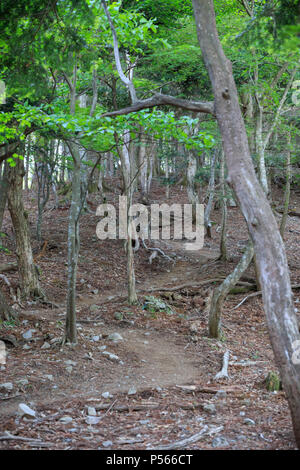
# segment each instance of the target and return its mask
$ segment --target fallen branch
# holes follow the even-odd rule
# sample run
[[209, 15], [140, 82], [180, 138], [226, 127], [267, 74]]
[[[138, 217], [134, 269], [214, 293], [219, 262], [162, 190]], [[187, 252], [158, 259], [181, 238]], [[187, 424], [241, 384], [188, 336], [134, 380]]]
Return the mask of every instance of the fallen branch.
[[204, 436], [210, 436], [219, 432], [223, 430], [224, 427], [222, 426], [217, 427], [213, 426], [209, 427], [210, 426], [205, 425], [200, 432], [191, 436], [188, 438], [177, 441], [167, 445], [160, 446], [156, 446], [153, 448], [160, 450], [168, 450], [180, 448], [186, 448], [187, 445], [197, 442]]
[[[252, 293], [247, 296], [236, 306], [230, 311], [232, 311], [238, 308], [239, 307], [246, 301], [250, 298], [261, 295], [262, 293], [262, 291], [258, 291], [253, 293]], [[300, 284], [296, 284], [291, 286], [292, 289], [300, 289]]]
[[0, 273], [13, 271], [17, 271], [18, 268], [17, 263], [7, 263], [9, 264], [4, 264], [0, 265]]
[[229, 356], [229, 352], [228, 350], [224, 353], [223, 360], [223, 365], [221, 371], [216, 374], [214, 378], [214, 380], [218, 380], [224, 378], [229, 378], [228, 373]]

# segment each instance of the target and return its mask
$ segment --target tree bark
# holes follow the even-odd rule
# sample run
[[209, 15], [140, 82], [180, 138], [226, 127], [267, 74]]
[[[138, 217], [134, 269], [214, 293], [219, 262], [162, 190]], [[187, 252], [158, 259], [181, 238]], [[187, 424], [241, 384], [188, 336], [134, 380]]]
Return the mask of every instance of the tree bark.
[[38, 273], [34, 264], [28, 222], [28, 215], [23, 206], [22, 194], [24, 170], [24, 165], [22, 160], [16, 158], [16, 166], [8, 168], [8, 180], [9, 184], [8, 189], [8, 206], [14, 228], [16, 240], [16, 251], [22, 294], [25, 298], [36, 297], [44, 297], [44, 294], [41, 289], [39, 284]]
[[295, 353], [295, 347], [300, 339], [294, 308], [285, 248], [273, 213], [262, 188], [257, 179], [252, 162], [244, 123], [239, 104], [238, 95], [233, 76], [231, 64], [225, 56], [217, 33], [213, 0], [193, 0], [193, 4], [198, 37], [204, 60], [210, 76], [215, 99], [215, 111], [222, 138], [228, 170], [228, 180], [235, 192], [239, 201], [242, 212], [246, 220], [253, 242], [261, 280], [264, 307], [271, 341], [275, 357], [281, 376], [283, 385], [291, 412], [295, 437], [298, 447], [300, 447], [300, 364], [293, 360]]

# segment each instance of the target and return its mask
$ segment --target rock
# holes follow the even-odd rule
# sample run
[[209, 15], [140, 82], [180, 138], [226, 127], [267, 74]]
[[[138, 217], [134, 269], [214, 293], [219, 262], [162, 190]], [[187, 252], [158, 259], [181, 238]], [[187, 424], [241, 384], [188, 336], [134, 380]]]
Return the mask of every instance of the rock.
[[255, 425], [255, 421], [249, 418], [245, 418], [244, 420], [244, 424], [251, 425]]
[[73, 420], [73, 418], [69, 416], [64, 416], [60, 418], [59, 421], [64, 424], [68, 424], [72, 422]]
[[67, 360], [65, 361], [64, 361], [66, 365], [75, 366], [77, 365], [77, 362], [71, 360]]
[[94, 425], [99, 423], [101, 419], [101, 417], [91, 416], [87, 416], [85, 422], [89, 425]]
[[212, 414], [216, 413], [216, 408], [214, 404], [204, 404], [203, 406], [203, 410], [210, 414]]
[[31, 349], [31, 347], [29, 345], [25, 344], [22, 349], [27, 350]]
[[27, 405], [23, 403], [20, 403], [18, 407], [18, 411], [21, 416], [24, 417], [29, 418], [27, 419], [32, 419], [36, 417], [36, 412], [33, 410]]
[[100, 336], [98, 335], [96, 335], [92, 337], [92, 341], [95, 342], [99, 341], [100, 340]]
[[53, 375], [49, 374], [46, 374], [44, 377], [50, 381], [53, 381], [54, 380]]
[[101, 444], [105, 447], [109, 447], [113, 445], [112, 441], [108, 440], [109, 441], [105, 441]]
[[30, 340], [32, 337], [32, 333], [36, 331], [37, 330], [31, 329], [28, 330], [24, 333], [22, 335], [23, 338], [27, 340]]
[[116, 312], [114, 313], [114, 317], [116, 320], [120, 320], [119, 321], [123, 319], [123, 314], [120, 312]]
[[29, 382], [25, 377], [24, 379], [20, 379], [16, 381], [16, 384], [20, 386], [25, 386], [29, 384]]
[[121, 341], [123, 341], [123, 337], [118, 333], [114, 332], [116, 333], [113, 333], [108, 336], [108, 340], [110, 340], [114, 342]]
[[100, 395], [104, 398], [107, 399], [108, 398], [112, 398], [112, 394], [111, 396], [110, 392], [104, 392]]
[[95, 295], [96, 295], [100, 292], [99, 291], [98, 289], [94, 289], [93, 291], [92, 289], [92, 293]]
[[66, 371], [69, 373], [71, 373], [73, 369], [73, 367], [72, 366], [68, 366], [67, 368], [66, 366]]
[[128, 391], [128, 395], [133, 395], [137, 393], [137, 389], [136, 391], [135, 387], [131, 386], [133, 387], [130, 387]]
[[95, 408], [93, 407], [88, 407], [88, 408], [87, 412], [89, 416], [97, 416], [97, 413]]
[[13, 390], [13, 384], [10, 382], [6, 382], [8, 383], [4, 383], [0, 384], [0, 390], [9, 391]]
[[219, 437], [215, 437], [212, 442], [212, 447], [216, 448], [223, 447], [227, 447], [229, 446], [229, 442], [224, 437], [220, 436]]
[[45, 343], [41, 346], [41, 349], [48, 349], [52, 346], [47, 342], [43, 342]]
[[107, 351], [103, 351], [102, 354], [107, 356], [108, 358], [109, 359], [113, 361], [118, 362], [120, 360], [118, 356], [114, 354]]

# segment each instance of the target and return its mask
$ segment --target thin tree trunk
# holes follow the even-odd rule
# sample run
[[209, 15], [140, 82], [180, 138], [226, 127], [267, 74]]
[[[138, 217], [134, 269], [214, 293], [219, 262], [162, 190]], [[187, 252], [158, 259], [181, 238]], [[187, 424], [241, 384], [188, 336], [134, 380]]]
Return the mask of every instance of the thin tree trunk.
[[16, 251], [22, 295], [26, 298], [37, 297], [44, 297], [44, 294], [40, 288], [37, 269], [34, 264], [29, 230], [28, 221], [28, 215], [23, 206], [22, 194], [24, 171], [24, 165], [22, 160], [16, 158], [16, 166], [8, 168], [8, 180], [9, 184], [8, 189], [8, 206], [14, 229], [16, 240]]
[[216, 159], [217, 151], [215, 151], [211, 159], [210, 178], [208, 188], [208, 192], [209, 196], [204, 215], [204, 224], [206, 229], [206, 233], [209, 238], [211, 238], [211, 227], [210, 214], [212, 209], [215, 191], [215, 171]]
[[3, 164], [4, 166], [2, 175], [0, 183], [0, 232], [2, 229], [3, 219], [6, 206], [7, 202], [7, 196], [8, 180], [7, 178], [9, 165], [7, 161], [6, 160]]
[[283, 213], [280, 226], [280, 232], [283, 239], [284, 235], [286, 224], [288, 213], [290, 197], [290, 190], [291, 168], [291, 134], [292, 133], [288, 132], [287, 144], [286, 163], [285, 162], [286, 170], [286, 183], [284, 197], [284, 206]]
[[225, 171], [225, 159], [224, 152], [225, 151], [221, 150], [220, 167], [220, 174], [221, 196], [221, 209], [222, 215], [221, 228], [220, 251], [220, 259], [223, 261], [227, 261], [227, 246], [226, 242], [227, 234], [227, 203], [226, 194]]
[[294, 360], [296, 348], [300, 341], [300, 337], [294, 308], [288, 267], [285, 249], [274, 215], [260, 184], [256, 177], [248, 145], [247, 137], [244, 123], [239, 105], [238, 95], [232, 72], [231, 64], [224, 54], [218, 35], [216, 27], [214, 8], [212, 0], [193, 0], [193, 4], [198, 37], [204, 60], [209, 72], [215, 99], [215, 111], [222, 138], [228, 170], [228, 178], [237, 196], [253, 242], [261, 279], [263, 302], [271, 341], [277, 365], [280, 371], [283, 386], [291, 411], [295, 437], [298, 447], [300, 447], [300, 364]]

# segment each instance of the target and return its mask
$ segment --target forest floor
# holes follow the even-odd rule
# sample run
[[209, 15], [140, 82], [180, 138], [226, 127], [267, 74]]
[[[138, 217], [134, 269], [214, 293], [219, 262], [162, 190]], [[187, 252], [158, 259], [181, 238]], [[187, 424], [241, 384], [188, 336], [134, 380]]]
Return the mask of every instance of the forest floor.
[[[77, 283], [78, 345], [61, 345], [65, 322], [67, 238], [68, 211], [67, 206], [52, 210], [53, 200], [44, 213], [43, 238], [47, 243], [42, 250], [35, 238], [36, 202], [32, 192], [24, 195], [32, 233], [35, 260], [39, 267], [41, 284], [53, 306], [36, 302], [13, 302], [11, 295], [17, 291], [18, 273], [6, 273], [12, 290], [8, 288], [4, 278], [0, 278], [3, 290], [20, 315], [17, 324], [0, 324], [0, 339], [7, 341], [7, 365], [0, 366], [0, 449], [157, 449], [161, 448], [180, 449], [296, 449], [288, 405], [283, 391], [269, 392], [263, 382], [269, 371], [277, 371], [269, 339], [260, 295], [253, 297], [236, 307], [248, 294], [229, 295], [224, 307], [222, 342], [209, 338], [207, 330], [209, 292], [221, 277], [231, 272], [241, 256], [248, 239], [245, 222], [238, 208], [228, 208], [228, 242], [229, 262], [218, 261], [221, 215], [219, 209], [212, 212], [212, 238], [206, 238], [204, 248], [197, 252], [183, 250], [183, 242], [160, 242], [160, 246], [174, 261], [159, 257], [148, 263], [149, 252], [142, 246], [135, 255], [135, 263], [139, 305], [132, 307], [126, 303], [126, 259], [123, 242], [119, 240], [100, 241], [96, 236], [96, 225], [99, 219], [93, 214], [101, 199], [95, 195], [89, 195], [91, 213], [83, 213], [81, 220], [81, 244]], [[299, 241], [300, 217], [289, 217], [286, 230], [286, 246], [293, 285], [300, 283]], [[12, 252], [0, 255], [0, 263], [15, 262], [14, 236], [7, 213], [2, 230], [7, 234], [2, 243]], [[171, 310], [159, 312], [146, 310], [145, 300], [151, 294], [169, 305]], [[215, 374], [221, 370], [225, 350], [230, 351], [228, 379], [215, 380]], [[169, 203], [187, 203], [185, 191], [173, 186]], [[151, 202], [164, 202], [164, 188], [154, 183]], [[19, 403], [24, 403], [36, 412], [33, 419], [18, 415]], [[300, 193], [293, 191], [291, 209], [300, 207]], [[118, 192], [110, 192], [107, 202], [118, 202]], [[247, 278], [256, 278], [252, 264], [247, 271]], [[282, 192], [274, 193], [274, 200], [280, 207]], [[300, 291], [294, 290], [296, 306], [300, 304]], [[193, 442], [183, 442], [203, 431]], [[107, 181], [107, 186], [116, 187], [116, 181]], [[1, 386], [10, 382], [8, 389]]]

